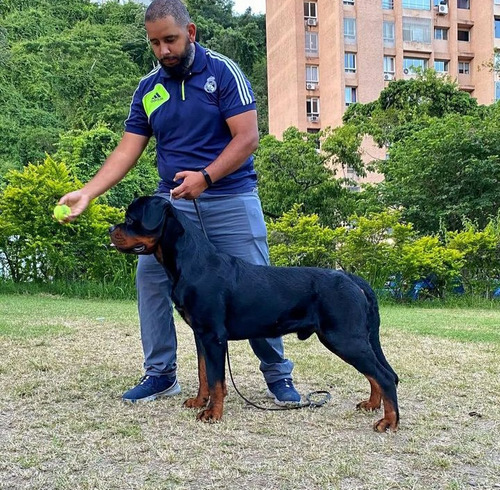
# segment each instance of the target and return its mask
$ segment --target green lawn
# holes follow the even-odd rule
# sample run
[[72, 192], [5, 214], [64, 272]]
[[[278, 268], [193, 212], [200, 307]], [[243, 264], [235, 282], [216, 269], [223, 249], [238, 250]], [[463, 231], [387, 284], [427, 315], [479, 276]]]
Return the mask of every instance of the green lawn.
[[[339, 489], [357, 490], [388, 489], [435, 490], [487, 489], [500, 487], [500, 412], [500, 345], [499, 340], [500, 310], [492, 308], [435, 308], [384, 304], [381, 308], [381, 339], [385, 354], [401, 379], [398, 391], [401, 416], [400, 430], [395, 434], [377, 434], [370, 428], [381, 414], [357, 412], [353, 407], [370, 394], [368, 380], [324, 348], [314, 337], [302, 342], [293, 335], [285, 337], [286, 355], [295, 362], [294, 381], [301, 394], [327, 389], [333, 397], [323, 408], [280, 412], [260, 411], [244, 403], [229, 382], [223, 420], [215, 425], [196, 422], [195, 411], [182, 408], [182, 401], [197, 392], [197, 363], [193, 338], [189, 327], [177, 319], [178, 349], [178, 374], [183, 393], [179, 396], [136, 406], [122, 404], [120, 395], [142, 376], [142, 358], [136, 306], [133, 301], [86, 300], [44, 295], [0, 295], [0, 489], [33, 490], [99, 489], [226, 489], [243, 488], [252, 490]], [[271, 408], [257, 361], [246, 341], [230, 343], [231, 365], [238, 389], [252, 401]]]

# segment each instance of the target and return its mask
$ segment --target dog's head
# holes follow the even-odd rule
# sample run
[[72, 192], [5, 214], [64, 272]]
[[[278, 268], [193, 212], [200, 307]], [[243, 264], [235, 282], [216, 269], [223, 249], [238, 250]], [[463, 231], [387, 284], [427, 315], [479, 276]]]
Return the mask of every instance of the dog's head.
[[164, 228], [166, 217], [172, 209], [172, 205], [166, 199], [156, 196], [137, 198], [130, 204], [126, 212], [125, 218], [125, 222], [110, 227], [109, 231], [112, 244], [121, 252], [126, 253], [140, 255], [152, 254], [157, 250], [158, 244]]

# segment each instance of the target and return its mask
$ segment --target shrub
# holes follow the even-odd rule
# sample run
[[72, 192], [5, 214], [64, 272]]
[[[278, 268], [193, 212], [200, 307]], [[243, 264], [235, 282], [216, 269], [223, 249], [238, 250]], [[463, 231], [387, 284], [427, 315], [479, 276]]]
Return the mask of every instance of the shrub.
[[6, 176], [7, 185], [0, 195], [0, 257], [3, 277], [18, 282], [32, 282], [99, 280], [108, 278], [130, 280], [134, 263], [133, 258], [110, 251], [107, 231], [110, 225], [122, 220], [123, 214], [120, 210], [92, 202], [86, 211], [74, 223], [63, 225], [56, 222], [52, 216], [53, 208], [62, 195], [82, 185], [71, 177], [64, 163], [57, 163], [48, 156], [42, 164], [29, 164], [21, 171], [11, 170]]
[[460, 272], [462, 282], [465, 292], [475, 295], [480, 294], [484, 294], [489, 298], [493, 291], [498, 285], [500, 277], [500, 227], [497, 219], [489, 222], [484, 229], [480, 231], [471, 223], [467, 223], [464, 231], [447, 232], [446, 237], [448, 244], [448, 248], [461, 252], [464, 258]]
[[302, 266], [335, 267], [334, 231], [329, 228], [320, 225], [318, 215], [302, 215], [300, 211], [301, 205], [295, 204], [292, 209], [276, 221], [268, 224], [268, 231], [270, 247], [270, 255], [272, 264], [280, 266]]

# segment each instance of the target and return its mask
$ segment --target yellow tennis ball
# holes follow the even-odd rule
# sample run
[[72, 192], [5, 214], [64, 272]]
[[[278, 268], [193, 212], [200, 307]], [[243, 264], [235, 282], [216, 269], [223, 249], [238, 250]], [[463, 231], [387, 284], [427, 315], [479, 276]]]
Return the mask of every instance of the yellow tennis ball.
[[56, 205], [53, 212], [54, 218], [59, 221], [63, 221], [64, 220], [68, 217], [71, 212], [71, 210], [69, 206], [62, 204], [64, 205]]

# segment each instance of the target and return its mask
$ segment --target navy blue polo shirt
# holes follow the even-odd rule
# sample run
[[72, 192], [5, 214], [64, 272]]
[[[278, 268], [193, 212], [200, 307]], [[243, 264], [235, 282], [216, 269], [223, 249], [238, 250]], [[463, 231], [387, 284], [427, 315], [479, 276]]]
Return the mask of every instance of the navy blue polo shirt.
[[[125, 131], [150, 137], [154, 135], [156, 143], [158, 169], [161, 180], [159, 186], [160, 191], [167, 192], [176, 186], [172, 179], [178, 171], [203, 169], [213, 162], [233, 138], [225, 119], [256, 108], [255, 99], [249, 82], [235, 62], [224, 56], [203, 47], [195, 43], [195, 56], [190, 74], [183, 80], [172, 79], [160, 65], [141, 80], [133, 96], [129, 115], [125, 123]], [[253, 156], [250, 156], [235, 172], [219, 180], [205, 192], [212, 194], [231, 194], [251, 191], [256, 186], [256, 175], [253, 165]]]

